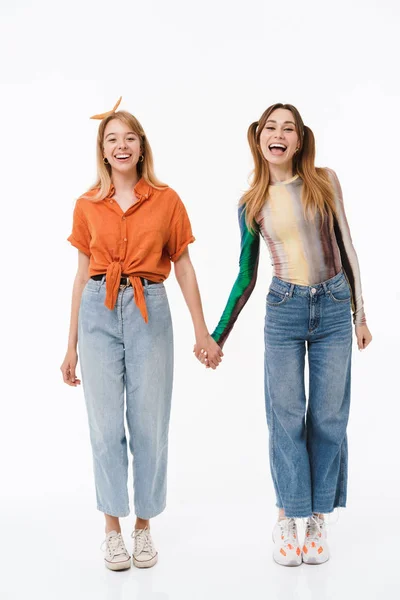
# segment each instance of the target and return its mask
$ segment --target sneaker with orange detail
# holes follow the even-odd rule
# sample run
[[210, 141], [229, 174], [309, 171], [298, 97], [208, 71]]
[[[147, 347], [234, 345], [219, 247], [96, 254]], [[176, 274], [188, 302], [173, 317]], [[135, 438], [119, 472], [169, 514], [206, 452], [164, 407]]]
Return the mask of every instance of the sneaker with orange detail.
[[303, 562], [307, 564], [321, 564], [329, 560], [330, 556], [327, 541], [326, 522], [314, 513], [312, 516], [307, 519], [305, 537], [303, 548]]
[[301, 550], [298, 544], [297, 524], [294, 518], [286, 518], [278, 521], [275, 526], [273, 532], [273, 540], [275, 545], [273, 553], [274, 560], [279, 564], [285, 566], [299, 566], [302, 562], [302, 557]]

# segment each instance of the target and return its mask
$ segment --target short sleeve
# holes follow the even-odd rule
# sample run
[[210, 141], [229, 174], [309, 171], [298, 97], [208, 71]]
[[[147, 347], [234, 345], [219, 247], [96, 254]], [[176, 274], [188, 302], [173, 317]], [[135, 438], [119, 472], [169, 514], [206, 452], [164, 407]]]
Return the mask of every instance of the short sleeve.
[[189, 244], [195, 241], [192, 231], [191, 224], [185, 207], [181, 200], [178, 198], [172, 218], [171, 223], [168, 242], [167, 242], [166, 247], [170, 260], [173, 262], [177, 261]]
[[91, 253], [90, 248], [90, 244], [91, 238], [89, 228], [85, 217], [81, 208], [79, 200], [78, 200], [75, 206], [73, 217], [73, 221], [72, 232], [68, 239], [71, 244], [89, 257]]

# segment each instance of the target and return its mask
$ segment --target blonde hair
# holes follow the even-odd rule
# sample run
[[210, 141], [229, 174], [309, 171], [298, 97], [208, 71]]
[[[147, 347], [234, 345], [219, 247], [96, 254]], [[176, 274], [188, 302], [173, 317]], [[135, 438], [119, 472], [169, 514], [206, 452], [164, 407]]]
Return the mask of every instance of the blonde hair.
[[309, 127], [305, 126], [298, 110], [292, 105], [288, 104], [276, 103], [265, 110], [259, 121], [251, 123], [247, 135], [254, 162], [254, 167], [250, 184], [250, 189], [241, 197], [240, 205], [244, 205], [246, 213], [246, 222], [249, 229], [254, 232], [256, 220], [266, 201], [270, 179], [268, 161], [264, 158], [259, 143], [261, 133], [272, 112], [280, 108], [289, 110], [293, 115], [299, 140], [299, 149], [293, 157], [293, 171], [300, 176], [303, 181], [302, 200], [305, 217], [313, 220], [318, 212], [321, 216], [321, 226], [328, 217], [330, 229], [333, 225], [333, 217], [336, 213], [334, 198], [334, 191], [328, 175], [324, 169], [315, 167], [315, 139], [313, 133]]
[[112, 170], [110, 164], [105, 164], [103, 159], [104, 139], [104, 135], [105, 129], [109, 122], [115, 119], [119, 120], [130, 128], [140, 139], [141, 153], [143, 157], [143, 162], [139, 161], [136, 165], [138, 176], [157, 189], [168, 187], [157, 178], [154, 171], [154, 166], [152, 150], [140, 122], [131, 113], [124, 111], [118, 111], [103, 119], [99, 126], [97, 140], [97, 182], [87, 191], [99, 190], [95, 195], [91, 194], [88, 196], [93, 200], [98, 201], [104, 199], [109, 193], [112, 182], [111, 175]]

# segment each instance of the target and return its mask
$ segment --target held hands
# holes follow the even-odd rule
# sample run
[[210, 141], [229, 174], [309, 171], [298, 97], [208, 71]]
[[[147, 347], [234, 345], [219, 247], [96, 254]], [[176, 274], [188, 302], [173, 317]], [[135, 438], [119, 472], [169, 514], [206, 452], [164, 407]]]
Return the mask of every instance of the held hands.
[[355, 332], [357, 340], [358, 349], [363, 350], [369, 345], [372, 340], [372, 336], [367, 326], [368, 325], [360, 325], [355, 327]]
[[76, 377], [76, 368], [78, 360], [77, 352], [74, 350], [68, 350], [65, 357], [63, 362], [60, 368], [62, 373], [63, 379], [67, 385], [75, 387], [82, 382]]
[[206, 335], [200, 337], [196, 337], [196, 342], [193, 351], [196, 357], [206, 368], [210, 368], [214, 370], [218, 367], [222, 360], [223, 353], [220, 347], [214, 340], [208, 332]]

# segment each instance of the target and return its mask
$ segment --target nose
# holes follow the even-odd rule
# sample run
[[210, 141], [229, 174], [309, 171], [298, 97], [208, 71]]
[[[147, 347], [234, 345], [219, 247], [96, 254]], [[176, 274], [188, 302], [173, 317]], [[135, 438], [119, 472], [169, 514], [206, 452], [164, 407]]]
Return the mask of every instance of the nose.
[[119, 142], [118, 147], [120, 149], [126, 148], [127, 146], [125, 140], [123, 140]]

